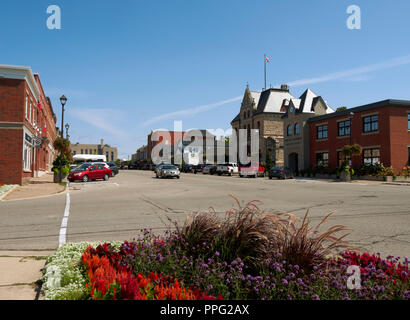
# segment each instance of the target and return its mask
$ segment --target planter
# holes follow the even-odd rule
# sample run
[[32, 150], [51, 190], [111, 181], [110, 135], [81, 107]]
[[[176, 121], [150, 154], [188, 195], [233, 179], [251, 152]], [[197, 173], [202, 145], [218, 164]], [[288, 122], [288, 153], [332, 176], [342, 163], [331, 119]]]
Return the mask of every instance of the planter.
[[352, 177], [350, 172], [347, 172], [343, 170], [342, 172], [341, 170], [340, 177], [341, 181], [347, 182], [351, 182], [352, 178]]
[[65, 174], [58, 172], [60, 173], [55, 173], [54, 171], [54, 177], [53, 181], [54, 183], [58, 183], [67, 182], [67, 178], [69, 176]]

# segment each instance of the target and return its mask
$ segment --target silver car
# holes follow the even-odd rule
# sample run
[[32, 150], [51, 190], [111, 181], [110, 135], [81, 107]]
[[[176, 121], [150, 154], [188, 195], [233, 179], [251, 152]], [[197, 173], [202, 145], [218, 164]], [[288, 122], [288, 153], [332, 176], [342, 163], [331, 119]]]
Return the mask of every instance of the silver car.
[[176, 166], [172, 165], [163, 165], [157, 170], [156, 171], [156, 177], [159, 178], [175, 178], [180, 179], [180, 172], [178, 168]]

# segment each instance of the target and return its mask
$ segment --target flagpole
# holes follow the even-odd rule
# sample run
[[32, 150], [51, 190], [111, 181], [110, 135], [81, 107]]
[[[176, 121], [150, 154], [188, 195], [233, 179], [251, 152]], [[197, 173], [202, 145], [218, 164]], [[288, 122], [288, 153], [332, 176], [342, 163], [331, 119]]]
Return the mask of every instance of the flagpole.
[[267, 87], [266, 87], [267, 85], [266, 84], [267, 82], [266, 77], [267, 79], [266, 74], [266, 53], [264, 56], [264, 86], [265, 84], [264, 89], [265, 91]]

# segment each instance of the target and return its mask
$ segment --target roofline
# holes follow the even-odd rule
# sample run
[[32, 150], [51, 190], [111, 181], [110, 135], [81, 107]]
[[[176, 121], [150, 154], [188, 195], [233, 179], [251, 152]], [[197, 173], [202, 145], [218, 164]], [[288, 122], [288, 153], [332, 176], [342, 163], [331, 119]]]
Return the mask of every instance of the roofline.
[[410, 100], [406, 100], [386, 99], [388, 100], [384, 100], [377, 102], [348, 109], [337, 112], [332, 113], [315, 117], [313, 117], [307, 120], [309, 122], [319, 121], [332, 118], [335, 117], [341, 116], [350, 115], [351, 112], [360, 112], [377, 108], [385, 107], [390, 106], [406, 107], [410, 107]]
[[[38, 96], [41, 95], [40, 89], [38, 87], [33, 73], [30, 67], [26, 66], [20, 66], [12, 65], [0, 64], [0, 69], [7, 69], [11, 70], [24, 71], [26, 74], [25, 81], [27, 81], [30, 88], [33, 92], [33, 93], [38, 101]], [[17, 75], [14, 76], [16, 77], [10, 77], [10, 79], [16, 79], [23, 80], [22, 78]], [[1, 77], [0, 75], [0, 78], [6, 78], [7, 80], [7, 76], [5, 77]]]

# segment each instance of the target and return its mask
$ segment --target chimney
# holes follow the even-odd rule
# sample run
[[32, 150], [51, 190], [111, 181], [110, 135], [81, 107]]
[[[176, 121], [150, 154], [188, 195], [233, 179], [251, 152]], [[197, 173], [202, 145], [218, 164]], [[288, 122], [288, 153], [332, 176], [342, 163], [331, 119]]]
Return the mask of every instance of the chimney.
[[289, 91], [289, 88], [287, 84], [282, 84], [281, 86], [281, 90], [284, 91]]

